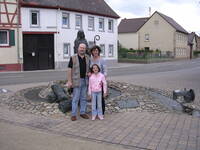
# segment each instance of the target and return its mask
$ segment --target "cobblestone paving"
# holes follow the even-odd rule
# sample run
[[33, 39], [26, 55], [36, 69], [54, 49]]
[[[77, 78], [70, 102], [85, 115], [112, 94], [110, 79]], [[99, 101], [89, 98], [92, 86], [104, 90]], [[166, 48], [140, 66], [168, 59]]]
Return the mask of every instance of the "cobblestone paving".
[[[6, 94], [0, 94], [0, 121], [35, 129], [53, 133], [64, 136], [79, 138], [85, 140], [108, 143], [126, 147], [130, 149], [139, 150], [145, 149], [146, 150], [200, 150], [200, 118], [190, 116], [186, 114], [175, 113], [168, 111], [161, 106], [153, 103], [152, 99], [147, 96], [149, 92], [141, 91], [146, 89], [138, 86], [133, 89], [138, 93], [131, 93], [130, 95], [139, 101], [145, 107], [138, 109], [127, 110], [124, 112], [119, 112], [107, 113], [103, 121], [98, 120], [94, 121], [78, 118], [78, 120], [74, 122], [70, 121], [70, 116], [58, 112], [47, 116], [44, 111], [40, 113], [30, 111], [31, 107], [27, 108], [30, 102], [25, 99], [17, 99], [16, 93], [10, 92]], [[130, 92], [133, 90], [127, 85], [120, 85], [118, 84], [122, 91], [125, 89]], [[164, 91], [157, 91], [163, 95], [170, 96], [168, 92]], [[15, 104], [19, 104], [16, 108]], [[148, 109], [150, 105], [152, 109]], [[40, 110], [39, 106], [36, 110]], [[155, 112], [150, 110], [155, 109]], [[152, 91], [155, 89], [149, 89]], [[11, 95], [12, 99], [9, 99]], [[45, 103], [41, 104], [45, 106]]]
[[25, 113], [12, 111], [4, 106], [0, 106], [0, 121], [8, 122], [16, 125], [28, 127], [41, 130], [46, 132], [50, 132], [65, 136], [80, 138], [86, 140], [91, 140], [95, 141], [115, 144], [123, 146], [126, 146], [131, 149], [136, 149], [140, 150], [144, 149], [155, 150], [184, 150], [200, 150], [200, 119], [195, 117], [189, 116], [184, 114], [166, 113], [159, 112], [161, 113], [138, 112], [136, 111], [120, 113], [115, 113], [111, 115], [106, 115], [105, 120], [102, 121], [98, 120], [94, 121], [78, 118], [78, 120], [74, 122], [71, 121], [69, 116], [61, 117], [53, 116], [55, 117], [46, 117], [39, 115]]

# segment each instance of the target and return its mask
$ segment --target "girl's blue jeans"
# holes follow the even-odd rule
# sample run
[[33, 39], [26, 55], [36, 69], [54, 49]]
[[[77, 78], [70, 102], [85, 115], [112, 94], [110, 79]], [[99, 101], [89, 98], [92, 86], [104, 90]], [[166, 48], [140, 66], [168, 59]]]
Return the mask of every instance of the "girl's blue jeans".
[[92, 95], [92, 116], [94, 116], [98, 115], [98, 116], [102, 115], [102, 92], [101, 91], [99, 92], [92, 92], [91, 97]]

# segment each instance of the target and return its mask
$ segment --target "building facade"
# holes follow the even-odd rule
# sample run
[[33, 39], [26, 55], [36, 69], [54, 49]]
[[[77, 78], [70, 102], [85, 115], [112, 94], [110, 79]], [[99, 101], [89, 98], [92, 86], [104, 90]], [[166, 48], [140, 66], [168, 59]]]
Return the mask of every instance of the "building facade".
[[20, 11], [19, 7], [18, 2], [17, 0], [2, 0], [4, 1], [0, 1], [0, 71], [18, 71], [22, 70], [22, 38], [21, 25], [20, 16], [18, 15]]
[[[170, 55], [174, 57], [175, 58], [188, 58], [190, 57], [190, 53], [188, 43], [188, 32], [184, 29], [177, 23], [171, 18], [161, 13], [156, 11], [148, 18], [140, 18], [130, 19], [129, 21], [125, 20], [122, 20], [123, 22], [119, 24], [118, 31], [119, 29], [119, 40], [120, 44], [126, 48], [153, 50], [159, 50], [164, 54]], [[127, 34], [127, 29], [130, 30]], [[125, 23], [127, 22], [128, 24]]]
[[117, 24], [117, 20], [119, 17], [104, 1], [94, 0], [62, 0], [53, 1], [45, 0], [41, 1], [37, 0], [24, 0], [21, 6], [22, 34], [23, 32], [23, 50], [24, 70], [32, 70], [51, 69], [66, 68], [70, 57], [74, 54], [74, 42], [77, 36], [77, 32], [80, 30], [84, 31], [86, 40], [87, 40], [90, 48], [94, 43], [94, 38], [97, 34], [101, 38], [95, 43], [102, 48], [102, 56], [106, 59], [111, 62], [117, 62], [117, 35], [118, 31]]
[[162, 53], [167, 53], [172, 56], [176, 58], [189, 58], [190, 54], [189, 48], [187, 43], [188, 41], [188, 32], [185, 30], [171, 18], [165, 15], [158, 12], [155, 12], [144, 25], [140, 28], [139, 33], [139, 44], [139, 49], [150, 49], [155, 50], [157, 49], [162, 51]]

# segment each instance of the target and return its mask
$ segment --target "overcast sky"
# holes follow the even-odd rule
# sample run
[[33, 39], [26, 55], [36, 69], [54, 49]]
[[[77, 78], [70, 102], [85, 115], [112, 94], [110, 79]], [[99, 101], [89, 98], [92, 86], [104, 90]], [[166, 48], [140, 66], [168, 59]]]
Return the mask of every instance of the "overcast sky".
[[132, 18], [145, 17], [149, 16], [149, 7], [151, 7], [151, 14], [152, 14], [156, 11], [158, 11], [172, 18], [178, 23], [186, 30], [189, 32], [195, 32], [199, 34], [200, 36], [200, 0], [105, 0], [109, 5], [121, 18], [121, 19], [126, 18]]

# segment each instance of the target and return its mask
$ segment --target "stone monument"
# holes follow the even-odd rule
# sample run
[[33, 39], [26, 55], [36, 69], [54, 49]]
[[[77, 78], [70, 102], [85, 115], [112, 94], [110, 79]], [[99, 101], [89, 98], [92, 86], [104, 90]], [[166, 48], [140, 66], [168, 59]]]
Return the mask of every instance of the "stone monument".
[[88, 43], [86, 39], [85, 40], [85, 35], [83, 30], [79, 30], [77, 33], [77, 36], [74, 42], [74, 54], [76, 54], [78, 50], [79, 44], [84, 43], [86, 46], [86, 53], [89, 54]]

